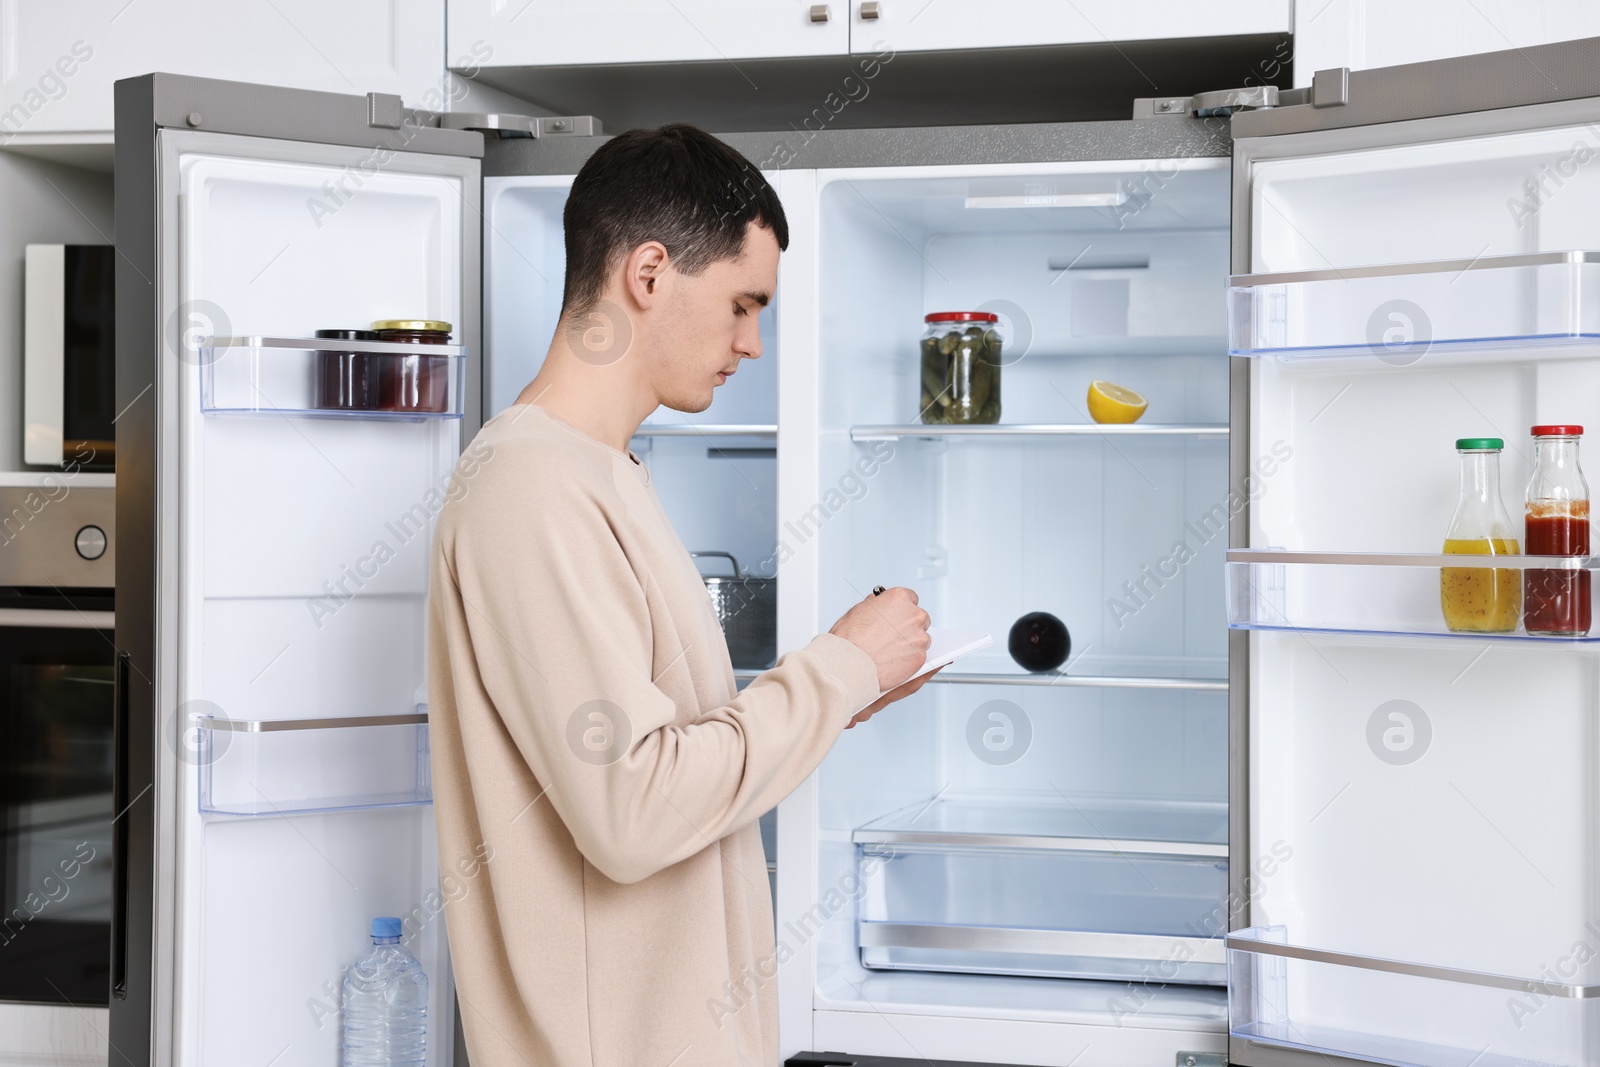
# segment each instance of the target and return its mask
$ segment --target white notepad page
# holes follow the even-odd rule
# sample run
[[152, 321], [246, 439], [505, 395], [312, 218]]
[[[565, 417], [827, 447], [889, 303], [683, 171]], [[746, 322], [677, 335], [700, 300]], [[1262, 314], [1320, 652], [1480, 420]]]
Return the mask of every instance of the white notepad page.
[[[958, 659], [993, 643], [992, 635], [983, 631], [930, 627], [928, 631], [931, 641], [923, 666], [892, 688], [897, 688], [909, 681]], [[880, 697], [889, 690], [880, 692]]]

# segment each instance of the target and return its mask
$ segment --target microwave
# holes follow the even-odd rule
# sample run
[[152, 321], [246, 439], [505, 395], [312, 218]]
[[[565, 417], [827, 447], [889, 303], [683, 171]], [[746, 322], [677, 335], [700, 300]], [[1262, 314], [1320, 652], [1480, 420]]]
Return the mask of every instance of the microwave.
[[72, 464], [74, 469], [109, 470], [114, 466], [115, 362], [114, 247], [105, 245], [28, 244], [25, 249], [24, 296], [24, 463], [58, 468]]

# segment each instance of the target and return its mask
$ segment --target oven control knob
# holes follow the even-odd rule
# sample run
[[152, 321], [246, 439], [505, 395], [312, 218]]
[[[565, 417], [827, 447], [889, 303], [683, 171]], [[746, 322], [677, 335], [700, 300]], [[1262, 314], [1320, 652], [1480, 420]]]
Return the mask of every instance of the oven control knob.
[[97, 560], [105, 553], [107, 546], [107, 539], [105, 533], [100, 527], [93, 525], [86, 525], [77, 532], [75, 539], [75, 547], [78, 554], [85, 560]]

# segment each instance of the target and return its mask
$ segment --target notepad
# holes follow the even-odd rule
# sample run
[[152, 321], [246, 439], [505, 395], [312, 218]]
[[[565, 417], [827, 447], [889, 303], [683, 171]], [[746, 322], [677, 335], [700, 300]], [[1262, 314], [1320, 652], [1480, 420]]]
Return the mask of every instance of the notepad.
[[[932, 643], [927, 651], [923, 665], [911, 675], [892, 688], [897, 688], [901, 685], [993, 643], [992, 635], [983, 631], [930, 627], [928, 632]], [[880, 696], [889, 691], [884, 689]]]

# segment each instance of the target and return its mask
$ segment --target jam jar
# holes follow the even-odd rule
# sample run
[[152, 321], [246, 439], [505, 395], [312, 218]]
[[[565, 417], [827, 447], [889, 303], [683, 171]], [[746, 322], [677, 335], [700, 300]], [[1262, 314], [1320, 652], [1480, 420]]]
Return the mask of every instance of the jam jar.
[[[385, 411], [443, 412], [447, 410], [449, 399], [450, 361], [447, 356], [419, 355], [386, 355], [381, 357], [382, 369], [378, 377], [378, 409]], [[435, 345], [449, 344], [451, 323], [434, 320], [380, 320], [371, 324], [379, 339], [384, 342]]]
[[925, 316], [925, 331], [921, 342], [919, 419], [923, 424], [988, 424], [1000, 422], [1000, 377], [1002, 338], [998, 328], [998, 316], [991, 312], [936, 312]]
[[[327, 349], [316, 352], [313, 406], [318, 409], [345, 410], [372, 410], [378, 403], [378, 365], [385, 358], [364, 352], [350, 352]], [[313, 335], [318, 339], [357, 341], [377, 341], [379, 336], [373, 331], [349, 329], [320, 329]]]

